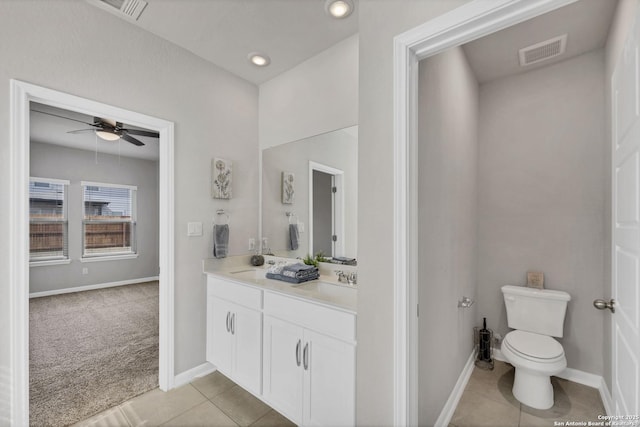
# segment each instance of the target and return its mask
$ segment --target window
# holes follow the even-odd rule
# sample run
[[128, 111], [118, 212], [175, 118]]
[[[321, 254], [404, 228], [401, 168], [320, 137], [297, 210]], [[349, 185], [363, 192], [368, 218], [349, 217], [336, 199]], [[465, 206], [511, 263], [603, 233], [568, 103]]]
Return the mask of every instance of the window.
[[30, 262], [38, 262], [62, 260], [68, 260], [68, 230], [66, 191], [69, 181], [44, 178], [31, 177], [29, 185], [29, 197], [30, 229], [29, 233], [30, 247]]
[[136, 187], [124, 185], [82, 182], [83, 204], [84, 213], [83, 220], [83, 258], [93, 257], [136, 254]]

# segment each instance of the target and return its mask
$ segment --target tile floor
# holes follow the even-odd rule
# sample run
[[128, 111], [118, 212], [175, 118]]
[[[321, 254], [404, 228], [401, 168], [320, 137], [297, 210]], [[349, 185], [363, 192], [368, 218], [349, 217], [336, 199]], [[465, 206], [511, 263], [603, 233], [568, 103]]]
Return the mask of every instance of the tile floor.
[[296, 426], [277, 412], [218, 372], [214, 372], [189, 384], [165, 393], [157, 389], [152, 390], [106, 411], [74, 425], [73, 427], [97, 427], [174, 426], [178, 427], [199, 426], [244, 427], [249, 426], [260, 427], [283, 426], [281, 427]]
[[523, 404], [516, 400], [511, 391], [514, 377], [514, 368], [505, 362], [495, 361], [494, 371], [482, 370], [476, 367], [473, 372], [449, 425], [451, 427], [483, 426], [500, 427], [504, 426], [515, 427], [549, 427], [554, 426], [554, 422], [563, 421], [567, 426], [567, 421], [581, 422], [598, 421], [598, 415], [604, 415], [605, 411], [599, 393], [597, 389], [554, 377], [552, 377], [555, 403], [551, 409], [545, 411], [534, 409]]
[[[279, 427], [296, 426], [290, 421], [218, 372], [214, 372], [189, 384], [166, 393], [156, 389], [137, 397], [77, 424], [72, 427], [145, 426], [230, 426]], [[598, 390], [572, 382], [554, 377], [552, 381], [555, 397], [555, 406], [545, 411], [534, 409], [520, 403], [514, 398], [511, 391], [515, 369], [507, 363], [496, 361], [494, 371], [488, 371], [475, 368], [448, 427], [480, 427], [484, 426], [499, 427], [552, 427], [556, 421], [597, 421], [597, 416], [605, 413]]]

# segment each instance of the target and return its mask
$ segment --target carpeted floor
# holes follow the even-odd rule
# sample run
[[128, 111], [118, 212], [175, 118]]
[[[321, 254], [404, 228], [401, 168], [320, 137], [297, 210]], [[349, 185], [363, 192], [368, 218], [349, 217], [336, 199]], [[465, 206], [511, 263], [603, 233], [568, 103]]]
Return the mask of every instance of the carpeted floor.
[[77, 422], [158, 386], [158, 321], [159, 317], [158, 282], [150, 282], [140, 284], [30, 299], [30, 422], [32, 426], [64, 426]]

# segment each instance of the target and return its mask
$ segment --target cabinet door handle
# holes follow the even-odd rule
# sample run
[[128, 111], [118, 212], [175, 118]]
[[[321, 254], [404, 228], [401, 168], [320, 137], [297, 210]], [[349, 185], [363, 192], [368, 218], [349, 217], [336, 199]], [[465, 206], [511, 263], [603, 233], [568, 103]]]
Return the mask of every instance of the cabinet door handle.
[[232, 313], [231, 316], [231, 334], [234, 335], [235, 335], [235, 313]]
[[304, 370], [308, 370], [309, 365], [308, 364], [308, 351], [309, 343], [307, 342], [304, 347], [303, 356], [303, 364]]
[[230, 332], [230, 312], [228, 312], [226, 318], [226, 328], [227, 332]]
[[296, 365], [299, 367], [301, 363], [300, 351], [301, 341], [302, 340], [298, 340], [296, 347], [295, 353], [296, 355]]

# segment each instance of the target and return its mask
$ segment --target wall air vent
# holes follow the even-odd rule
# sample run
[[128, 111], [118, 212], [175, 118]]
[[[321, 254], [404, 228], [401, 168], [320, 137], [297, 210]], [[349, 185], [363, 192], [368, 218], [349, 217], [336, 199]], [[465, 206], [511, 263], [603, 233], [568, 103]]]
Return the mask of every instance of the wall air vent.
[[148, 3], [143, 0], [98, 0], [102, 3], [107, 5], [112, 8], [116, 9], [119, 11], [118, 13], [126, 16], [132, 19], [137, 20], [147, 5]]
[[565, 34], [560, 36], [520, 49], [519, 54], [520, 65], [524, 67], [530, 65], [544, 61], [558, 56], [564, 53], [566, 48], [567, 34]]

